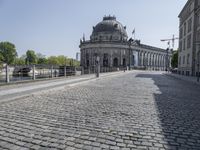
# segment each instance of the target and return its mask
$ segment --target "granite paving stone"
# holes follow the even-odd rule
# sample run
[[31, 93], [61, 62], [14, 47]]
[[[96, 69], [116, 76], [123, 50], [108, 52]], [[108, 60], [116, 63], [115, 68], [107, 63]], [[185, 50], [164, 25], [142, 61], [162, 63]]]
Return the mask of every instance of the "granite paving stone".
[[0, 103], [0, 149], [34, 149], [38, 150], [47, 149], [69, 150], [84, 149], [88, 150], [109, 149], [121, 149], [125, 150], [142, 149], [152, 150], [191, 149], [200, 149], [200, 91], [200, 86], [195, 84], [164, 75], [163, 72], [149, 71], [132, 71], [110, 77], [102, 78], [74, 86], [67, 86], [57, 89], [50, 89], [33, 94], [20, 99], [7, 102]]

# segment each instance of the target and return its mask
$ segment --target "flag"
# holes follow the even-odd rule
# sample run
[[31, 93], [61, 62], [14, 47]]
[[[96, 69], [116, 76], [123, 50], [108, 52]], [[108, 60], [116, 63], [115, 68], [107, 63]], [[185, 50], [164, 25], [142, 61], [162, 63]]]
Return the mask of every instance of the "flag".
[[83, 32], [83, 40], [85, 43], [85, 34]]
[[135, 27], [134, 30], [133, 29], [132, 34], [135, 34]]

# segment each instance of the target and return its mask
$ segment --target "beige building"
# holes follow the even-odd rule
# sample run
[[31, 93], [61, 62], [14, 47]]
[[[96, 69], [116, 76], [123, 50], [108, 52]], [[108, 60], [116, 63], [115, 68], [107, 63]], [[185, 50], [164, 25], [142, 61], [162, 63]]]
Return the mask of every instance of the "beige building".
[[96, 61], [98, 56], [100, 59], [101, 72], [107, 69], [116, 69], [128, 67], [131, 68], [141, 68], [151, 70], [164, 70], [169, 66], [171, 58], [171, 52], [167, 53], [165, 49], [158, 48], [143, 44], [138, 40], [129, 40], [126, 30], [126, 26], [123, 26], [120, 22], [116, 20], [116, 17], [112, 16], [105, 16], [102, 21], [97, 24], [97, 25], [93, 27], [93, 30], [89, 40], [85, 40], [85, 36], [80, 41], [81, 62], [81, 66], [86, 70], [94, 70]]
[[179, 15], [180, 22], [179, 31], [179, 47], [178, 66], [178, 73], [184, 75], [190, 75], [194, 76], [197, 75], [198, 71], [199, 58], [198, 55], [200, 48], [200, 0], [188, 0], [186, 4]]

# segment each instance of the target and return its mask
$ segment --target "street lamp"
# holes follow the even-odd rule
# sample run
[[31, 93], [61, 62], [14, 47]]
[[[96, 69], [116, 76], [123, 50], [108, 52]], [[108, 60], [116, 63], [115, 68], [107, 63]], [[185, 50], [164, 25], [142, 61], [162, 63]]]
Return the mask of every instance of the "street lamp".
[[196, 41], [196, 45], [197, 45], [199, 49], [197, 53], [197, 82], [199, 82], [200, 78], [200, 41]]
[[100, 68], [100, 57], [98, 55], [96, 58], [96, 77], [99, 78]]
[[167, 73], [168, 69], [168, 58], [169, 48], [167, 48], [166, 51], [167, 55], [166, 53], [166, 63], [165, 67], [167, 68], [165, 70]]
[[197, 58], [198, 56], [197, 61], [198, 61], [197, 64], [197, 82], [199, 82], [200, 74], [200, 49], [197, 54]]
[[168, 49], [167, 47], [166, 51], [167, 55], [166, 53], [166, 67], [165, 71], [169, 71], [170, 63], [169, 55], [169, 51], [172, 53], [173, 51], [173, 49], [171, 49], [171, 52], [169, 47]]
[[134, 40], [131, 38], [128, 40], [129, 50], [129, 70], [131, 70], [131, 45]]

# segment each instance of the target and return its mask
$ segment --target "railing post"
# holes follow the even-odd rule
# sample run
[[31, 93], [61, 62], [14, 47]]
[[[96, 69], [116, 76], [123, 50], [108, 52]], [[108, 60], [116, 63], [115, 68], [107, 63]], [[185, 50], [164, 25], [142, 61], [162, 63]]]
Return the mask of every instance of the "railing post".
[[81, 75], [84, 75], [84, 67], [82, 65], [81, 70]]
[[90, 65], [88, 69], [88, 74], [90, 74]]
[[9, 73], [9, 67], [7, 63], [6, 66], [6, 82], [9, 83], [10, 82]]
[[35, 77], [35, 66], [34, 64], [32, 70], [33, 68], [33, 80], [37, 79]]
[[66, 64], [64, 67], [64, 77], [66, 77]]
[[53, 64], [51, 67], [51, 78], [53, 78]]
[[76, 67], [74, 68], [75, 74], [76, 75], [77, 75], [77, 71]]

